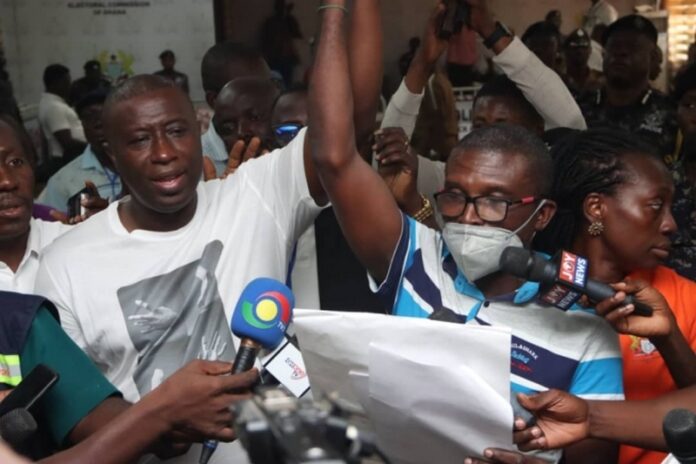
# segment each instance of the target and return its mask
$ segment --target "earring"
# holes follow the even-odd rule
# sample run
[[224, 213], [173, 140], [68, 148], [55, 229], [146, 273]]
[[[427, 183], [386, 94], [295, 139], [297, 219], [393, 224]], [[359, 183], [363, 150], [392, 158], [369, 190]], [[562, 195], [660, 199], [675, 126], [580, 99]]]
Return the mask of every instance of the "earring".
[[591, 236], [596, 237], [600, 235], [601, 235], [604, 230], [604, 226], [602, 222], [600, 221], [593, 221], [588, 228], [588, 232]]

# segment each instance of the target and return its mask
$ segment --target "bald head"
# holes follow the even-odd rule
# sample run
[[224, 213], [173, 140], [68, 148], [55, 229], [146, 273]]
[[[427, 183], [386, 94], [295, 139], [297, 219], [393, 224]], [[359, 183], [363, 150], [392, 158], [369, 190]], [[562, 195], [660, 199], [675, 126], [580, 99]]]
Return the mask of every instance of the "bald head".
[[189, 99], [174, 82], [155, 75], [145, 74], [133, 76], [114, 88], [110, 93], [104, 102], [103, 117], [103, 123], [107, 131], [115, 109], [122, 103], [130, 100], [160, 91], [170, 91], [174, 94], [177, 94], [187, 100], [192, 114], [195, 114], [193, 107]]
[[242, 96], [247, 96], [255, 98], [270, 99], [272, 104], [278, 96], [280, 92], [277, 86], [270, 79], [247, 76], [235, 79], [227, 83], [219, 92], [215, 106], [215, 108], [222, 104], [227, 104], [232, 99]]
[[245, 77], [234, 80], [225, 85], [220, 92], [215, 102], [213, 122], [215, 129], [223, 140], [229, 152], [236, 141], [241, 139], [247, 142], [253, 137], [260, 138], [264, 147], [269, 149], [273, 147], [273, 141], [270, 129], [270, 121], [273, 103], [278, 96], [279, 90], [273, 82], [266, 78]]

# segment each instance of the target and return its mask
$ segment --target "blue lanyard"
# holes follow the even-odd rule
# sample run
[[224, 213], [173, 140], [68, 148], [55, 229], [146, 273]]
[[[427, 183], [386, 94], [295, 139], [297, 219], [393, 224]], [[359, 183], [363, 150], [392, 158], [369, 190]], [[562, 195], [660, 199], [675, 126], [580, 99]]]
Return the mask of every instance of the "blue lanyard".
[[117, 196], [120, 192], [116, 192], [115, 190], [116, 186], [116, 182], [119, 178], [118, 174], [114, 173], [111, 172], [108, 168], [104, 167], [103, 166], [104, 172], [110, 183], [112, 192], [111, 200], [115, 200]]

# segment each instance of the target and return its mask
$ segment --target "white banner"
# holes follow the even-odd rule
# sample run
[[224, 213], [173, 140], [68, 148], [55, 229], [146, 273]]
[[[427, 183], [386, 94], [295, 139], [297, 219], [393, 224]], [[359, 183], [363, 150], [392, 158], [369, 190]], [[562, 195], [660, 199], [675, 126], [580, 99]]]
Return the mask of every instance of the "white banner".
[[106, 75], [151, 73], [161, 69], [158, 56], [164, 49], [170, 49], [175, 53], [177, 62], [175, 69], [188, 75], [191, 96], [194, 101], [204, 100], [200, 76], [200, 63], [205, 52], [214, 42], [213, 0], [122, 0], [96, 1], [38, 0], [0, 0], [0, 10], [4, 48], [17, 99], [23, 104], [37, 104], [43, 89], [42, 76], [45, 66], [54, 63], [60, 63], [70, 68], [73, 80], [83, 76], [83, 64], [93, 58], [101, 62], [103, 71]]

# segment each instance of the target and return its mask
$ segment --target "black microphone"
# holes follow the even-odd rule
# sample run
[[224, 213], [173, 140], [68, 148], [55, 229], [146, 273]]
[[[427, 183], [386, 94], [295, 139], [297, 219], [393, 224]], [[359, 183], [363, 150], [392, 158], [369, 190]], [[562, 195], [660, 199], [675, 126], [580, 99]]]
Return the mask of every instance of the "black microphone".
[[17, 408], [0, 417], [0, 437], [13, 448], [16, 449], [23, 447], [27, 440], [32, 437], [37, 430], [38, 426], [32, 415], [24, 408]]
[[696, 464], [696, 415], [691, 411], [684, 409], [673, 409], [665, 417], [663, 424], [663, 432], [669, 449], [677, 461], [682, 464]]
[[[541, 283], [540, 299], [564, 310], [569, 309], [583, 294], [588, 296], [591, 300], [599, 302], [614, 296], [617, 292], [608, 285], [588, 278], [589, 264], [586, 258], [564, 251], [560, 252], [554, 259], [548, 260], [523, 248], [515, 247], [507, 247], [503, 252], [500, 259], [500, 267], [502, 271], [527, 280]], [[652, 308], [642, 303], [636, 301], [632, 295], [627, 295], [622, 304], [626, 305], [631, 304], [635, 307], [633, 314], [647, 317], [652, 316]]]

